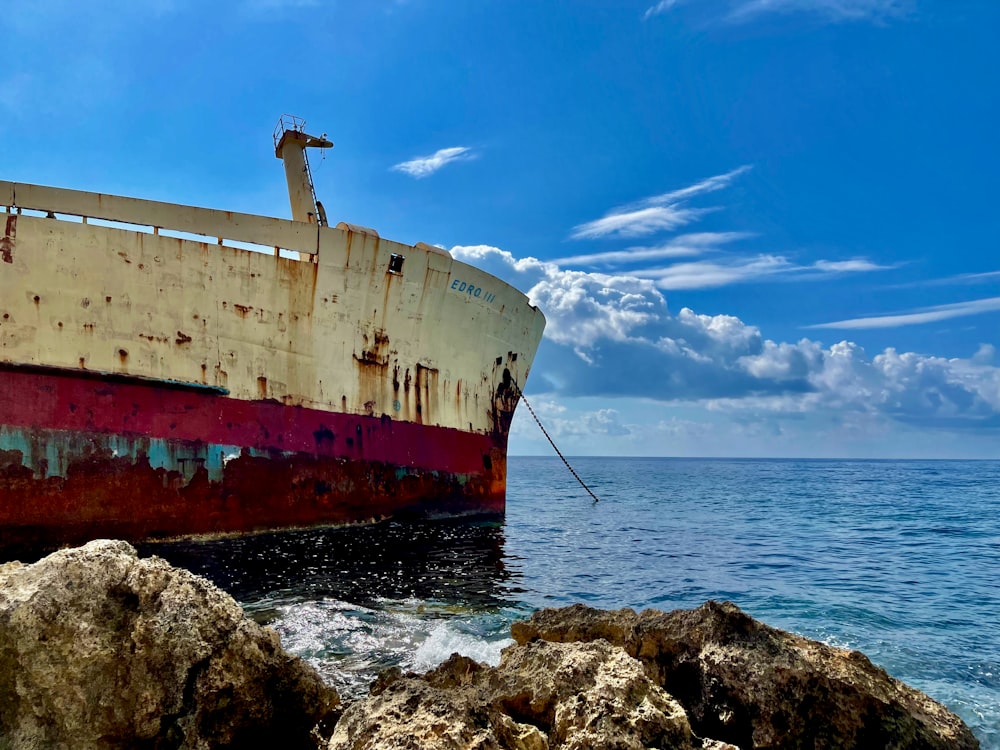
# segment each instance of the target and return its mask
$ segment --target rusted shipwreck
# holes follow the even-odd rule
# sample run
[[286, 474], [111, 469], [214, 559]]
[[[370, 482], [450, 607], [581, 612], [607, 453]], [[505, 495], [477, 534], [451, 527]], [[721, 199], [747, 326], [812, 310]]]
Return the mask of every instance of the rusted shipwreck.
[[108, 536], [135, 540], [358, 522], [406, 513], [437, 514], [503, 513], [505, 503], [507, 438], [511, 419], [542, 334], [545, 318], [517, 289], [433, 246], [390, 242], [369, 229], [343, 223], [329, 227], [310, 178], [306, 148], [333, 145], [304, 132], [302, 120], [284, 117], [275, 132], [275, 152], [284, 162], [293, 219], [288, 220], [0, 180], [0, 227], [0, 458], [0, 554], [24, 546], [38, 548]]

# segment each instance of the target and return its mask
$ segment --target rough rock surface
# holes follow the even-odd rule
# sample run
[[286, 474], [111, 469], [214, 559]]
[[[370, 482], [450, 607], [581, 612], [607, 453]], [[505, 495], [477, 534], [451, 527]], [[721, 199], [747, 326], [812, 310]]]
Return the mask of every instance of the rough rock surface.
[[384, 676], [373, 688], [372, 696], [349, 707], [339, 722], [329, 744], [330, 750], [390, 750], [407, 748], [544, 750], [548, 748], [640, 750], [647, 747], [690, 749], [702, 746], [693, 736], [681, 706], [647, 678], [640, 663], [609, 643], [561, 644], [540, 641], [506, 649], [498, 667], [493, 668], [456, 655], [426, 675], [400, 675], [398, 670]]
[[543, 610], [511, 628], [519, 645], [539, 639], [550, 642], [588, 642], [603, 638], [642, 662], [649, 677], [683, 705], [695, 733], [746, 748], [884, 748], [959, 749], [980, 747], [968, 727], [956, 716], [929, 697], [889, 676], [859, 652], [839, 649], [766, 626], [729, 603], [710, 602], [694, 610], [667, 613], [651, 610], [637, 614], [629, 608], [611, 613], [578, 605], [557, 610]]
[[538, 612], [530, 619], [511, 628], [518, 644], [505, 649], [496, 669], [456, 655], [424, 676], [389, 671], [373, 687], [370, 696], [348, 708], [331, 738], [329, 750], [419, 749], [432, 750], [508, 748], [518, 750], [633, 748], [728, 750], [758, 748], [955, 749], [978, 748], [978, 742], [961, 720], [932, 699], [888, 676], [860, 653], [838, 649], [760, 624], [731, 604], [710, 602], [695, 610], [670, 612], [599, 611], [580, 606]]
[[155, 558], [140, 559], [127, 543], [102, 540], [74, 549], [57, 552], [34, 564], [8, 563], [0, 566], [0, 748], [142, 748], [315, 747], [313, 728], [336, 709], [338, 697], [310, 666], [283, 651], [275, 633], [248, 620], [233, 599], [204, 580]]
[[[330, 750], [458, 749], [575, 750], [620, 749], [733, 750], [737, 748], [883, 748], [904, 749], [978, 748], [978, 742], [960, 720], [935, 701], [887, 675], [858, 652], [837, 649], [762, 625], [731, 604], [710, 602], [694, 611], [601, 611], [580, 606], [540, 611], [511, 629], [517, 644], [505, 649], [496, 668], [456, 655], [424, 676], [389, 670], [373, 685], [370, 696], [346, 709], [329, 740]], [[248, 620], [237, 603], [206, 581], [155, 558], [141, 559], [125, 542], [100, 541], [54, 554], [32, 565], [0, 564], [0, 750], [36, 748], [140, 748], [315, 747], [337, 716], [339, 699], [310, 666], [283, 651], [275, 633]]]

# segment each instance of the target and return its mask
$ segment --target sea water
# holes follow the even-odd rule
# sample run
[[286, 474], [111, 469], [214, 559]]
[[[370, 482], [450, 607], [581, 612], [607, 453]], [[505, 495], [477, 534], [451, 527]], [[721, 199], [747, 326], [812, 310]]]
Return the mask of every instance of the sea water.
[[510, 458], [507, 515], [503, 522], [425, 521], [262, 535], [214, 542], [154, 545], [143, 548], [206, 576], [232, 593], [255, 619], [277, 629], [286, 648], [310, 661], [343, 695], [361, 696], [378, 672], [392, 665], [423, 672], [457, 652], [494, 664], [509, 640], [509, 624], [536, 609], [580, 602], [600, 608], [692, 608], [709, 599], [729, 600], [765, 623], [840, 647], [859, 649], [891, 674], [942, 702], [967, 722], [986, 750], [1000, 749], [1000, 462], [924, 461], [711, 460], [635, 458], [577, 458], [570, 462], [601, 501], [594, 503], [557, 458]]

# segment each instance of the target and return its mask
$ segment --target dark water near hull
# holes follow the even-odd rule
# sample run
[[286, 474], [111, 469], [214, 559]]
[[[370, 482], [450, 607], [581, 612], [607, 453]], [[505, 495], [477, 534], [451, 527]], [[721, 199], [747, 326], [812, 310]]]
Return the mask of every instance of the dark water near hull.
[[511, 458], [509, 470], [507, 518], [502, 522], [414, 522], [256, 536], [223, 541], [143, 547], [208, 577], [233, 594], [255, 618], [276, 628], [288, 648], [310, 660], [343, 692], [362, 695], [373, 676], [389, 665], [426, 670], [455, 651], [493, 662], [508, 639], [509, 623], [536, 608], [580, 602], [603, 608], [688, 608], [710, 599], [728, 599], [769, 624], [839, 646], [859, 649], [892, 674], [946, 704], [970, 725], [986, 749], [1000, 748], [1000, 462], [696, 460], [666, 459], [575, 459], [573, 463], [602, 501], [594, 505], [556, 458]]

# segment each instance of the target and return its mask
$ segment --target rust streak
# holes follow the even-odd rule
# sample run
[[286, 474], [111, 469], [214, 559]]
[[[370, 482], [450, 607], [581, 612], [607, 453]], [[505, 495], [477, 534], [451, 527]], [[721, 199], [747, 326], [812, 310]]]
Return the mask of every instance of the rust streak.
[[374, 340], [371, 347], [367, 347], [368, 339], [367, 335], [363, 335], [363, 339], [365, 346], [360, 355], [354, 353], [354, 358], [359, 362], [363, 364], [370, 364], [382, 367], [388, 366], [389, 356], [385, 349], [390, 340], [383, 329], [376, 329], [374, 333]]
[[13, 252], [15, 244], [17, 216], [16, 214], [9, 214], [6, 223], [5, 235], [0, 241], [0, 258], [4, 262], [13, 264]]

